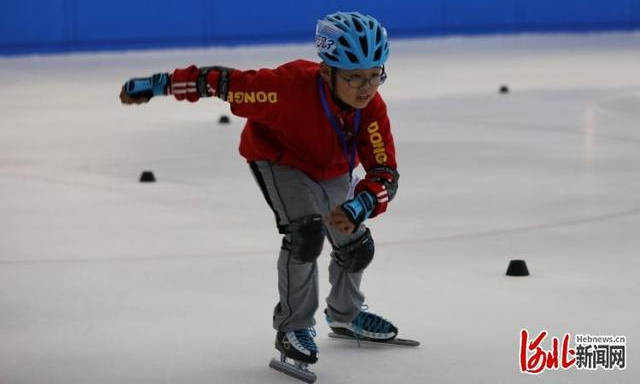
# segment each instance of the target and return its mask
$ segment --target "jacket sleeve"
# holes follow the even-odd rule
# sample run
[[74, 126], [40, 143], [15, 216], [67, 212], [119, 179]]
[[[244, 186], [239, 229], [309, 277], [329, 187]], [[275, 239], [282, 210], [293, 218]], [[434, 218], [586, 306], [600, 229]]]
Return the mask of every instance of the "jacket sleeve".
[[356, 194], [362, 191], [368, 191], [376, 197], [376, 205], [370, 217], [374, 217], [386, 211], [388, 203], [394, 198], [398, 187], [399, 174], [397, 168], [394, 140], [391, 131], [390, 122], [385, 103], [378, 94], [372, 101], [371, 110], [363, 116], [363, 123], [358, 136], [358, 156], [366, 171], [366, 176], [358, 184], [355, 189]]
[[197, 101], [202, 97], [214, 96], [226, 101], [230, 104], [232, 113], [238, 116], [252, 119], [267, 125], [278, 120], [287, 98], [283, 90], [289, 89], [286, 84], [291, 78], [286, 67], [282, 66], [275, 69], [245, 70], [245, 71], [222, 67], [197, 67], [193, 65], [186, 68], [174, 70], [171, 76], [171, 84], [169, 91], [178, 100]]

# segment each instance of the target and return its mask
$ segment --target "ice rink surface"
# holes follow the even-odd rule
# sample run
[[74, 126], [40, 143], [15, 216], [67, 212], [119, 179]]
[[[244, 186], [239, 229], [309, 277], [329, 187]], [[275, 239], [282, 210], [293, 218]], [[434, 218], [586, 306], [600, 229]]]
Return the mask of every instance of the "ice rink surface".
[[[370, 309], [394, 321], [402, 336], [421, 340], [419, 349], [361, 346], [327, 339], [327, 327], [320, 312], [316, 316], [320, 359], [314, 369], [322, 383], [640, 383], [640, 260], [640, 33], [583, 34], [393, 40], [388, 81], [380, 90], [389, 106], [401, 174], [399, 193], [386, 214], [369, 222], [378, 251], [362, 282]], [[274, 355], [271, 315], [277, 296], [275, 264], [280, 241], [270, 212], [237, 148], [244, 120], [232, 116], [230, 125], [218, 125], [218, 117], [229, 112], [228, 106], [215, 98], [192, 104], [161, 97], [139, 107], [121, 107], [116, 95], [125, 79], [193, 64], [230, 66], [244, 69], [274, 66], [294, 58], [315, 59], [312, 45], [298, 45], [84, 54], [0, 58], [0, 384], [247, 383], [295, 383], [266, 366]], [[626, 370], [553, 370], [534, 376], [519, 372], [519, 334], [524, 327], [534, 336], [544, 329], [550, 333], [541, 346], [551, 350], [551, 337], [580, 334], [626, 336]], [[526, 259], [532, 276], [519, 278], [504, 276], [509, 259]], [[321, 258], [321, 295], [327, 296], [328, 243]], [[137, 178], [144, 169], [153, 170], [159, 182], [141, 185]], [[498, 94], [501, 84], [510, 87], [509, 95]]]

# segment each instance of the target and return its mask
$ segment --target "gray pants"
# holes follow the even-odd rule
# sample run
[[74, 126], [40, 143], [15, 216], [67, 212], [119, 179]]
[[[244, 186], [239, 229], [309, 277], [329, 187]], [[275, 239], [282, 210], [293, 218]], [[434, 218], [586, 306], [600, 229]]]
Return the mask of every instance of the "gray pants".
[[[279, 301], [274, 310], [273, 327], [279, 331], [289, 331], [315, 326], [314, 315], [319, 305], [318, 273], [316, 261], [308, 262], [300, 261], [285, 244], [288, 236], [287, 227], [290, 222], [302, 217], [315, 214], [326, 216], [331, 210], [345, 201], [349, 190], [350, 179], [348, 173], [333, 179], [318, 182], [311, 179], [306, 174], [291, 167], [272, 163], [267, 161], [257, 161], [250, 164], [253, 173], [267, 201], [275, 214], [277, 225], [284, 237], [277, 264], [278, 274]], [[343, 322], [350, 322], [358, 313], [364, 301], [364, 295], [359, 289], [363, 273], [350, 273], [341, 267], [332, 259], [329, 266], [329, 280], [332, 287], [327, 300], [327, 310], [332, 319]], [[325, 226], [329, 240], [334, 249], [349, 244], [364, 234], [366, 227], [362, 225], [352, 234], [345, 234], [329, 226]]]

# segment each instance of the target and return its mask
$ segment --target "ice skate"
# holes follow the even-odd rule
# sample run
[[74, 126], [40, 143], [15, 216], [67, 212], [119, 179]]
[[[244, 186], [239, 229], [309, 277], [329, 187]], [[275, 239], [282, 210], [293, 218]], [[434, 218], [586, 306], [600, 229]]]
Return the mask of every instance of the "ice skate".
[[328, 324], [332, 331], [329, 335], [332, 338], [354, 340], [358, 342], [367, 342], [405, 346], [418, 346], [420, 343], [414, 340], [397, 338], [398, 330], [392, 323], [378, 315], [366, 311], [366, 307], [359, 312], [355, 319], [350, 322], [340, 322], [332, 319], [325, 310], [326, 319]]
[[328, 311], [325, 310], [326, 319], [329, 326], [335, 334], [347, 336], [363, 340], [377, 342], [385, 342], [394, 339], [398, 333], [398, 329], [389, 321], [377, 315], [366, 311], [366, 307], [350, 322], [340, 322], [333, 319], [328, 315]]
[[272, 359], [269, 365], [272, 368], [290, 376], [308, 383], [313, 383], [316, 379], [316, 375], [308, 369], [309, 364], [313, 364], [317, 361], [318, 349], [313, 339], [316, 331], [307, 329], [302, 329], [294, 331], [277, 333], [275, 345], [277, 350], [280, 351], [280, 359]]

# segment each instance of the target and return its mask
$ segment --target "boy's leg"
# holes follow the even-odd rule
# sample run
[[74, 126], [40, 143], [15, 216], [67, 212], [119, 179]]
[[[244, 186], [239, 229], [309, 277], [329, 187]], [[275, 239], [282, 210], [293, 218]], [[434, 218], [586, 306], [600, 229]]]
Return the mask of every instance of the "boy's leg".
[[278, 275], [279, 301], [274, 310], [273, 323], [274, 329], [285, 332], [314, 326], [315, 322], [313, 317], [318, 307], [318, 275], [316, 259], [320, 255], [326, 233], [322, 217], [324, 210], [320, 208], [324, 193], [320, 187], [303, 173], [293, 168], [264, 161], [251, 162], [251, 169], [268, 203], [274, 212], [280, 233], [284, 235], [278, 261]]
[[[370, 233], [364, 225], [360, 225], [358, 229], [352, 234], [346, 234], [328, 226], [328, 236], [333, 248], [332, 257], [329, 267], [329, 280], [332, 287], [329, 295], [326, 300], [328, 314], [332, 319], [342, 322], [350, 322], [357, 316], [365, 300], [365, 295], [359, 290], [363, 274], [362, 270], [355, 272], [339, 264], [335, 257], [337, 252], [343, 252], [349, 257], [356, 253], [366, 258], [368, 254], [373, 257], [373, 241], [370, 237]], [[328, 198], [331, 210], [345, 201], [348, 193], [349, 185], [349, 178], [347, 174], [344, 177], [321, 182]]]
[[[353, 320], [360, 311], [365, 299], [364, 293], [359, 289], [363, 275], [363, 269], [357, 272], [349, 271], [339, 264], [333, 256], [329, 265], [329, 280], [331, 285], [331, 289], [329, 295], [326, 300], [328, 314], [331, 318], [341, 322], [349, 322]], [[349, 240], [338, 240], [343, 234], [334, 232], [331, 236], [334, 249], [333, 252], [339, 251], [341, 247], [333, 244], [344, 244], [343, 247], [349, 247], [353, 242], [358, 240], [364, 236], [368, 236], [368, 231], [365, 232], [365, 228], [363, 224], [356, 232], [361, 237], [351, 236], [346, 237]]]

